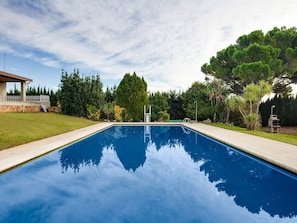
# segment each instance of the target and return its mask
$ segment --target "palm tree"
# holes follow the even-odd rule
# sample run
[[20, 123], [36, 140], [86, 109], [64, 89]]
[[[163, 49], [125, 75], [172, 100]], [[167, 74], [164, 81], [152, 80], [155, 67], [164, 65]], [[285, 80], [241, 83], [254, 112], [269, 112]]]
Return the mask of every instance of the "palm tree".
[[107, 116], [107, 120], [110, 120], [110, 114], [113, 113], [113, 103], [111, 102], [107, 102], [109, 103], [105, 103], [103, 107], [103, 111]]
[[256, 114], [259, 114], [259, 109], [261, 102], [262, 98], [267, 94], [271, 93], [272, 91], [272, 87], [269, 83], [262, 80], [262, 81], [259, 82], [258, 86], [259, 88], [257, 96], [258, 99], [256, 111]]
[[228, 100], [227, 105], [231, 111], [233, 111], [238, 110], [243, 118], [244, 120], [245, 123], [246, 121], [246, 117], [247, 115], [245, 111], [246, 106], [246, 102], [245, 102], [244, 98], [243, 98], [239, 96], [233, 95], [235, 96], [231, 96]]
[[243, 98], [238, 96], [234, 96], [229, 99], [228, 106], [229, 106], [231, 110], [239, 110], [239, 111], [242, 116], [247, 129], [254, 130], [259, 127], [260, 127], [261, 123], [259, 122], [261, 122], [259, 114], [259, 108], [261, 101], [262, 97], [271, 92], [271, 86], [268, 82], [262, 81], [260, 81], [259, 84], [253, 84], [255, 83], [250, 84], [245, 87], [244, 92]]
[[212, 82], [207, 83], [207, 92], [209, 96], [209, 100], [214, 110], [213, 118], [213, 122], [216, 122], [217, 111], [219, 107], [219, 105], [225, 103], [225, 99], [227, 96], [229, 92], [223, 81], [221, 80], [214, 79]]
[[258, 85], [256, 85], [253, 83], [252, 83], [248, 85], [244, 88], [244, 99], [248, 102], [249, 106], [249, 113], [251, 116], [253, 112], [254, 102], [255, 104], [258, 100], [258, 96], [257, 98], [259, 90], [259, 89]]

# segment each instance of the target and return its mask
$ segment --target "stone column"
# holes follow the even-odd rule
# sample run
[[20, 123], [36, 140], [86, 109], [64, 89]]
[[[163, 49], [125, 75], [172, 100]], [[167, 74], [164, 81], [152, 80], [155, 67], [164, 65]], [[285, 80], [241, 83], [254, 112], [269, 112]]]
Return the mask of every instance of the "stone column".
[[0, 82], [0, 101], [6, 101], [7, 99], [6, 84], [6, 82]]
[[25, 103], [26, 99], [26, 82], [21, 82], [21, 101], [24, 101]]

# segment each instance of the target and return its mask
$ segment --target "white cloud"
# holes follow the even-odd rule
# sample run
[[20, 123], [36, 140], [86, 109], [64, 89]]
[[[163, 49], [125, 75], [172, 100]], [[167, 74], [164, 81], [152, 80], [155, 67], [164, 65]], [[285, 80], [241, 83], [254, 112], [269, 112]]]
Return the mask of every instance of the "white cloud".
[[211, 222], [216, 222], [220, 219], [224, 219], [224, 222], [245, 222], [296, 222], [296, 216], [285, 217], [273, 216], [261, 209], [259, 213], [252, 213], [245, 207], [241, 207], [234, 201], [235, 195], [231, 196], [223, 191], [219, 191], [216, 185], [221, 182], [210, 182], [209, 176], [199, 169], [204, 161], [194, 162], [181, 144], [167, 145], [162, 146], [157, 150], [156, 145], [152, 143], [147, 145], [145, 163], [134, 171], [126, 171], [113, 146], [103, 148], [99, 166], [84, 163], [79, 165], [79, 172], [75, 173], [70, 167], [67, 171], [62, 171], [59, 163], [60, 153], [55, 152], [15, 170], [2, 178], [0, 195], [2, 199], [0, 212], [5, 220], [14, 208], [16, 213], [38, 206], [36, 212], [32, 213], [31, 217], [38, 213], [41, 220], [45, 217], [49, 223], [59, 221], [70, 222], [72, 217], [79, 222], [88, 222], [103, 216], [104, 222], [115, 222], [128, 219], [138, 222], [146, 222], [148, 217], [158, 222], [189, 222], [207, 220]]
[[[200, 71], [201, 65], [209, 61], [210, 57], [220, 50], [235, 42], [240, 35], [246, 34], [259, 28], [265, 32], [276, 26], [283, 26], [292, 27], [297, 18], [295, 11], [297, 2], [293, 0], [278, 1], [234, 0], [224, 1], [214, 0], [210, 1], [200, 0], [168, 1], [91, 1], [46, 1], [42, 3], [38, 1], [23, 1], [15, 4], [7, 0], [0, 3], [1, 13], [0, 30], [1, 38], [0, 49], [4, 51], [8, 49], [18, 54], [33, 53], [32, 58], [47, 66], [52, 66], [60, 68], [70, 64], [81, 69], [100, 71], [102, 79], [113, 80], [118, 83], [125, 73], [134, 71], [146, 79], [150, 90], [186, 89], [195, 81], [204, 79], [204, 75]], [[39, 55], [38, 50], [42, 54], [47, 53], [46, 57]]]

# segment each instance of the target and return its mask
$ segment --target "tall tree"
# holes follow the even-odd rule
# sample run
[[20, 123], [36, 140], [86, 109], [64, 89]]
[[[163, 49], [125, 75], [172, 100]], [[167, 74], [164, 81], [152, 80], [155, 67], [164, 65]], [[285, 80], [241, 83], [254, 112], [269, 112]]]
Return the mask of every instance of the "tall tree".
[[168, 94], [168, 107], [169, 107], [168, 111], [172, 120], [176, 119], [174, 120], [179, 119], [183, 119], [185, 116], [185, 112], [183, 106], [183, 100], [182, 95], [179, 91], [179, 93], [174, 90], [170, 90]]
[[283, 70], [275, 75], [276, 79], [275, 78], [275, 83], [273, 87], [273, 91], [279, 95], [285, 96], [289, 94], [292, 90], [289, 85], [289, 84], [293, 83], [297, 83], [297, 31], [296, 27], [289, 28], [283, 27], [279, 28], [275, 27], [275, 28], [268, 32], [265, 36], [265, 44], [270, 45], [276, 48], [280, 49], [280, 58], [283, 62]]
[[236, 50], [237, 46], [235, 45], [231, 45], [224, 49], [218, 52], [217, 53], [216, 58], [215, 56], [211, 57], [210, 62], [209, 64], [205, 63], [201, 68], [201, 71], [207, 75], [210, 76], [223, 80], [231, 89], [234, 93], [241, 93], [243, 88], [242, 87], [241, 83], [240, 78], [233, 73], [233, 68], [236, 67], [237, 63], [233, 60], [233, 55]]
[[243, 49], [235, 51], [233, 56], [234, 60], [237, 64], [237, 66], [233, 68], [232, 72], [239, 77], [241, 81], [243, 86], [247, 85], [251, 83], [257, 83], [261, 80], [271, 81], [273, 79], [273, 75], [281, 70], [281, 65], [282, 61], [278, 57], [280, 50], [269, 46], [262, 46], [258, 44], [253, 44]]
[[154, 93], [151, 93], [149, 96], [149, 103], [152, 107], [152, 121], [158, 120], [158, 113], [164, 111], [162, 112], [167, 112], [168, 108], [168, 94], [164, 92], [162, 93], [158, 91]]
[[94, 106], [97, 110], [103, 105], [103, 101], [104, 97], [102, 89], [102, 83], [99, 75], [86, 76], [85, 78], [80, 77], [79, 69], [75, 69], [73, 73], [68, 74], [67, 71], [62, 70], [61, 81], [60, 101], [61, 105], [62, 112], [70, 115], [86, 117], [87, 115], [87, 106]]
[[148, 104], [147, 84], [144, 79], [137, 76], [135, 72], [131, 75], [128, 73], [125, 74], [116, 91], [116, 104], [124, 108], [129, 118], [130, 116], [133, 121], [140, 121], [143, 117], [143, 106]]
[[216, 79], [215, 79], [211, 81], [207, 81], [206, 86], [207, 93], [209, 96], [209, 100], [213, 109], [213, 122], [216, 122], [217, 113], [218, 113], [221, 108], [221, 111], [224, 104], [226, 98], [229, 93], [227, 87], [222, 80]]
[[231, 45], [221, 51], [217, 52], [216, 56], [211, 57], [210, 62], [205, 64], [201, 67], [201, 71], [206, 74], [225, 81], [230, 87], [234, 93], [241, 94], [244, 87], [251, 83], [257, 83], [261, 80], [267, 81], [275, 84], [274, 91], [277, 93], [282, 93], [287, 95], [290, 89], [286, 89], [289, 84], [293, 83], [297, 83], [297, 31], [295, 27], [287, 29], [285, 26], [281, 28], [275, 28], [265, 34], [260, 30], [257, 30], [247, 35], [243, 35], [237, 39], [236, 44]]
[[117, 87], [115, 86], [111, 88], [107, 87], [105, 93], [105, 102], [113, 102], [117, 99], [116, 98], [115, 94]]
[[194, 82], [190, 88], [183, 94], [183, 104], [185, 112], [185, 114], [188, 118], [195, 119], [196, 113], [196, 104], [194, 103], [197, 103], [197, 119], [200, 120], [212, 119], [213, 115], [211, 106], [209, 102], [209, 97], [207, 89], [207, 87], [204, 83], [198, 82]]

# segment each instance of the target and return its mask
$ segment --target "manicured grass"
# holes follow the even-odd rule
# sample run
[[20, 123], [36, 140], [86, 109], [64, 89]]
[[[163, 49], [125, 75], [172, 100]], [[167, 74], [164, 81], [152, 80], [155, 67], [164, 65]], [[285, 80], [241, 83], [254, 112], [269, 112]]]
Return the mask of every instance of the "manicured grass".
[[222, 123], [211, 123], [211, 125], [218, 127], [235, 131], [253, 135], [261, 137], [278, 141], [288, 143], [290, 144], [297, 145], [297, 136], [284, 134], [276, 133], [269, 133], [262, 131], [259, 130], [255, 131], [248, 130], [245, 128], [243, 128], [226, 124]]
[[91, 125], [96, 123], [96, 122], [85, 119], [53, 113], [0, 113], [0, 150], [8, 148], [33, 141], [52, 136], [67, 132], [73, 130]]
[[[0, 113], [0, 150], [26, 143], [63, 133], [73, 130], [91, 125], [97, 123], [86, 119], [69, 116], [53, 113]], [[291, 144], [297, 145], [297, 136], [275, 133], [269, 133], [261, 131], [250, 131], [243, 128], [238, 127], [221, 123], [212, 123], [212, 125], [222, 128], [258, 136]]]

